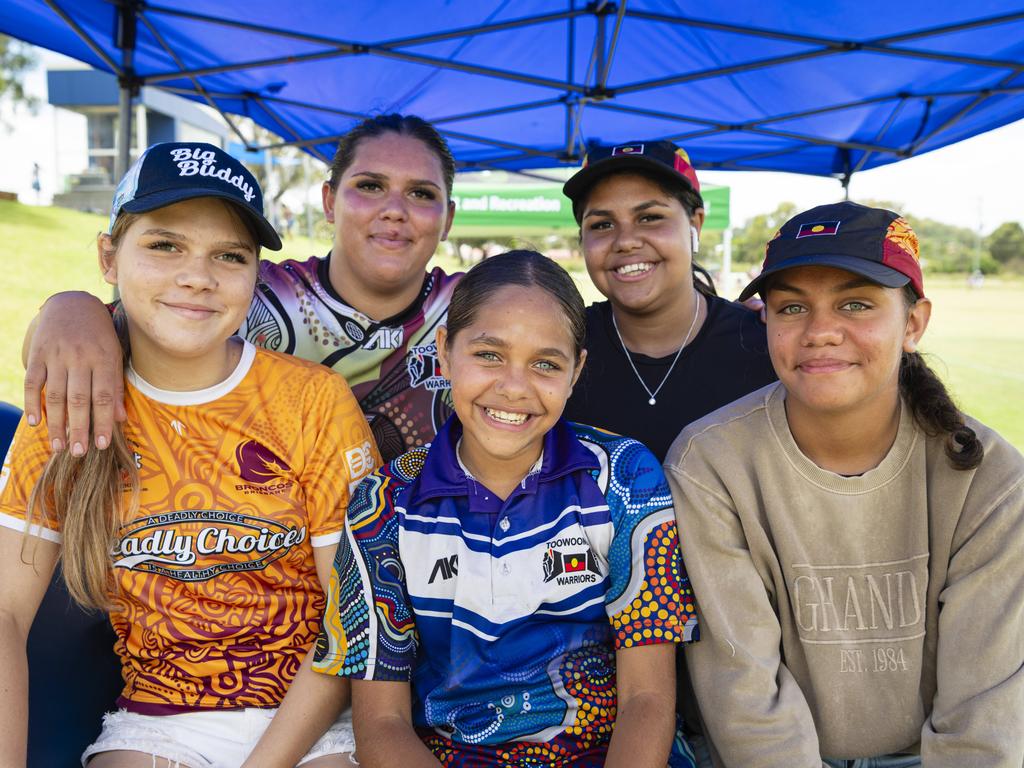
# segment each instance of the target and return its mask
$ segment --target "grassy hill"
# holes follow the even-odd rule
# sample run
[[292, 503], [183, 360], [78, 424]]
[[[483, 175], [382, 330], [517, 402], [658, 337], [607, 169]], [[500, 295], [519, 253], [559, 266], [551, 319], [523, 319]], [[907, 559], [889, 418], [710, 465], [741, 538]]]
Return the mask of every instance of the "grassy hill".
[[[948, 383], [966, 411], [998, 430], [1024, 451], [1024, 282], [990, 280], [980, 289], [968, 289], [961, 278], [928, 276], [926, 280], [930, 296], [935, 303], [931, 325], [922, 345], [931, 362]], [[0, 331], [7, 341], [0, 344], [0, 399], [21, 405], [23, 373], [20, 356], [24, 330], [47, 296], [59, 290], [83, 289], [105, 298], [111, 295], [110, 288], [100, 278], [96, 258], [95, 237], [108, 224], [103, 217], [56, 208], [33, 207], [0, 200], [0, 261], [7, 269], [6, 303]], [[284, 252], [274, 258], [303, 258], [328, 251], [329, 243], [297, 238], [286, 240]], [[587, 299], [598, 296], [584, 275], [577, 277]]]

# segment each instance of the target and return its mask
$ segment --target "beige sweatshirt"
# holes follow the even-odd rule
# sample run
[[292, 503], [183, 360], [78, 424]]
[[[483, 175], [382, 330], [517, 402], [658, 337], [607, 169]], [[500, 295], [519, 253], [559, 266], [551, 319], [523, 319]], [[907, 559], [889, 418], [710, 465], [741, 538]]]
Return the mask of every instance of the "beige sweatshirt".
[[782, 384], [772, 384], [688, 426], [673, 445], [664, 464], [673, 490], [685, 562], [698, 600], [701, 641], [686, 648], [687, 661], [703, 716], [720, 765], [736, 768], [820, 768], [823, 758], [854, 758], [920, 750], [924, 768], [1022, 768], [1024, 758], [1024, 457], [991, 430], [971, 420], [985, 448], [985, 459], [975, 471], [955, 471], [946, 460], [942, 440], [925, 436], [904, 409], [894, 446], [876, 468], [858, 477], [844, 477], [821, 469], [802, 454], [787, 427]]

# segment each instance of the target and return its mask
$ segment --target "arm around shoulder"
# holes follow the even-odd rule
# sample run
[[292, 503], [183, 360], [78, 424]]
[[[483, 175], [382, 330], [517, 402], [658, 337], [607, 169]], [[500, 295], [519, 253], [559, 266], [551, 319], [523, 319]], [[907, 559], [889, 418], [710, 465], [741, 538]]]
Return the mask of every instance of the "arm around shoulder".
[[85, 292], [66, 292], [55, 295], [46, 301], [29, 328], [23, 346], [23, 361], [26, 366], [25, 389], [25, 412], [30, 424], [37, 425], [42, 421], [41, 390], [46, 385], [46, 417], [49, 443], [58, 451], [68, 445], [78, 456], [89, 448], [90, 420], [94, 436], [93, 444], [98, 448], [109, 447], [114, 423], [125, 419], [122, 351], [109, 311], [99, 299]]

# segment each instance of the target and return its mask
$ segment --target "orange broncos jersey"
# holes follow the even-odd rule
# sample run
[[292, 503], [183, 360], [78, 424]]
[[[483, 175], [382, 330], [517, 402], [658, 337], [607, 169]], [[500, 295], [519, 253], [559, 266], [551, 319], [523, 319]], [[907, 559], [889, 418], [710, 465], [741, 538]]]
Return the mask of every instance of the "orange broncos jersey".
[[[111, 613], [126, 685], [119, 705], [139, 713], [160, 714], [206, 708], [277, 707], [319, 630], [323, 596], [314, 566], [313, 547], [335, 546], [340, 539], [351, 488], [381, 462], [365, 418], [343, 378], [319, 365], [246, 345], [236, 371], [220, 385], [194, 393], [157, 390], [130, 372], [127, 377], [125, 434], [134, 451], [140, 477], [141, 501], [137, 514], [122, 525], [112, 556], [120, 590]], [[28, 497], [49, 456], [45, 427], [28, 428], [22, 420], [0, 475], [0, 524], [23, 530]], [[45, 520], [37, 535], [59, 542], [55, 524]]]

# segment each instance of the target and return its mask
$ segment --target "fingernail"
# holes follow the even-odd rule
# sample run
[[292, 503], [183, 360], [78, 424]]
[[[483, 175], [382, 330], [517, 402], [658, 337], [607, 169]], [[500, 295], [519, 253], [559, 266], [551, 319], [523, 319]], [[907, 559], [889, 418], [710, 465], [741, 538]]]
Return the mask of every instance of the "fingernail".
[[72, 446], [71, 451], [72, 455], [76, 457], [80, 457], [84, 455], [85, 451], [83, 445], [79, 442], [75, 442]]
[[52, 441], [52, 449], [55, 453], [59, 452], [63, 449], [63, 445], [62, 441], [58, 438], [54, 438]]
[[38, 423], [38, 417], [33, 414], [27, 415], [27, 423], [31, 426], [35, 427]]
[[108, 438], [104, 435], [99, 435], [96, 440], [96, 444], [98, 448], [102, 450], [106, 448], [108, 444]]

